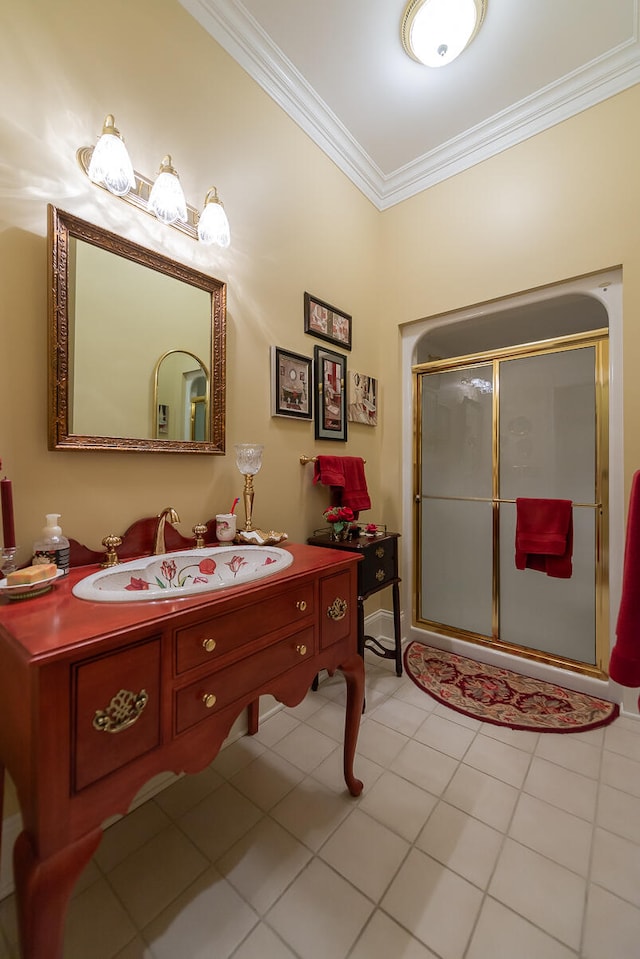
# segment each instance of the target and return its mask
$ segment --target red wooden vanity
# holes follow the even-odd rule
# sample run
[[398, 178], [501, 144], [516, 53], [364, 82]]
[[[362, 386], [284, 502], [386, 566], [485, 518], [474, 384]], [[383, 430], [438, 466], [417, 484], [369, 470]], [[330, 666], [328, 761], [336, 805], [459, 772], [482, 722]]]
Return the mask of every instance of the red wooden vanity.
[[255, 583], [195, 597], [148, 602], [93, 603], [72, 596], [72, 585], [97, 567], [74, 568], [49, 594], [27, 601], [0, 604], [0, 783], [6, 767], [16, 785], [24, 825], [13, 851], [22, 959], [62, 959], [66, 907], [73, 885], [100, 843], [103, 822], [116, 813], [125, 813], [141, 785], [162, 771], [198, 772], [214, 759], [239, 713], [267, 692], [288, 706], [301, 702], [319, 669], [343, 671], [347, 685], [344, 755], [344, 777], [350, 793], [359, 795], [363, 784], [354, 777], [353, 763], [364, 693], [364, 665], [357, 651], [357, 554], [290, 544], [295, 561], [288, 569]]

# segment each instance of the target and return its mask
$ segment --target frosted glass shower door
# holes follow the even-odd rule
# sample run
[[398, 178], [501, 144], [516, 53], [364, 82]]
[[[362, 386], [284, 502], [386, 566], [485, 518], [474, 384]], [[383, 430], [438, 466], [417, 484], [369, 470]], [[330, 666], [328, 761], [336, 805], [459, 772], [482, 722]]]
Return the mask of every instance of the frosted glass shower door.
[[419, 619], [486, 636], [492, 636], [492, 581], [493, 577], [492, 479], [493, 365], [485, 365], [431, 374], [422, 378], [420, 519], [421, 527]]
[[[507, 360], [500, 363], [499, 420], [500, 551], [499, 602], [500, 637], [503, 641], [591, 665], [596, 662], [596, 426], [595, 346], [584, 347]], [[520, 497], [568, 499], [580, 505], [573, 508], [573, 571], [570, 579], [553, 578], [534, 570], [516, 570], [514, 556], [516, 505], [504, 501]]]

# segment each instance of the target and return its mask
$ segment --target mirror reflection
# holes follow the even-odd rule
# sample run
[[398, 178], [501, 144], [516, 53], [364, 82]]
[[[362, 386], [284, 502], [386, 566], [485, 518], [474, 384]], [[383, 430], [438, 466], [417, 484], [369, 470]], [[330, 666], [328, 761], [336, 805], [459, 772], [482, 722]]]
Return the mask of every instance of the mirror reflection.
[[154, 450], [158, 451], [224, 453], [225, 347], [225, 284], [65, 213], [50, 206], [50, 261], [52, 294], [50, 324], [50, 448]]

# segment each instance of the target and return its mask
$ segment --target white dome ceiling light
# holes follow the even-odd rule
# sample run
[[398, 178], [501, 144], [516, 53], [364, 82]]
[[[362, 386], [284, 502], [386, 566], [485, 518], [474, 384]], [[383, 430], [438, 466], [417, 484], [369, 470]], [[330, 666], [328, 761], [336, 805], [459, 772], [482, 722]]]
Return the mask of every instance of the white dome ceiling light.
[[402, 17], [401, 28], [402, 43], [407, 54], [415, 60], [429, 67], [441, 67], [453, 61], [467, 48], [477, 33], [485, 17], [487, 0], [410, 0]]

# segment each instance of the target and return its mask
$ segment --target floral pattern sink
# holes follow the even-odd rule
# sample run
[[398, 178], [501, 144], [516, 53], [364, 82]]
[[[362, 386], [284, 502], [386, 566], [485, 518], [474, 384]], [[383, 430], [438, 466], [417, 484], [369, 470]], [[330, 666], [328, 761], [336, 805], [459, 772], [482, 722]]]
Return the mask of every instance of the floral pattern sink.
[[293, 562], [293, 555], [286, 550], [276, 547], [252, 546], [220, 546], [176, 552], [129, 561], [107, 570], [101, 570], [91, 574], [74, 585], [72, 592], [77, 598], [101, 602], [127, 602], [179, 598], [249, 583], [285, 569]]

